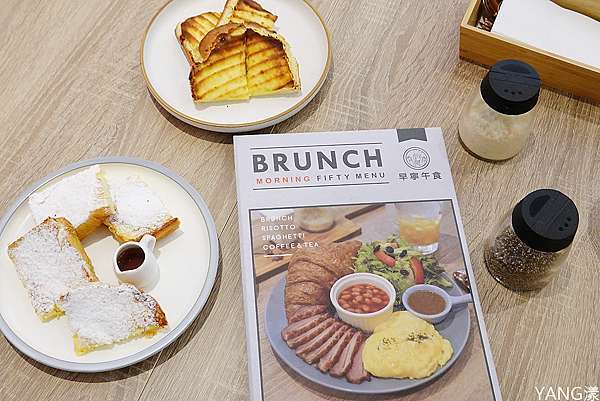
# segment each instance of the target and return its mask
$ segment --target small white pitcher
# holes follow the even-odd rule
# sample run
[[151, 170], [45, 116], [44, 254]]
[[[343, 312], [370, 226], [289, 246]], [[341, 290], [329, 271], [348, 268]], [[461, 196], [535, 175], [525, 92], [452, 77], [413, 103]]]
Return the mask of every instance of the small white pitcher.
[[[152, 288], [158, 281], [160, 274], [158, 264], [155, 256], [153, 252], [156, 241], [155, 237], [151, 235], [144, 235], [139, 242], [130, 241], [119, 246], [114, 255], [113, 260], [113, 265], [116, 276], [121, 282], [133, 284], [139, 289], [146, 291]], [[131, 270], [121, 271], [117, 263], [118, 258], [125, 250], [138, 247], [144, 252], [144, 259], [141, 265]]]

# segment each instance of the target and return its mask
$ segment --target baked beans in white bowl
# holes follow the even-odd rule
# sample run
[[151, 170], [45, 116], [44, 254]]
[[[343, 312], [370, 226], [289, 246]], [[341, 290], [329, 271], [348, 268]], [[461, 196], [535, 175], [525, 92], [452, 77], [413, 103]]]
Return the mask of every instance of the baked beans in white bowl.
[[377, 275], [369, 273], [355, 273], [343, 277], [335, 282], [330, 291], [330, 299], [335, 308], [340, 319], [352, 326], [367, 332], [372, 332], [376, 326], [386, 320], [392, 313], [396, 296], [396, 292], [392, 284], [387, 280]]

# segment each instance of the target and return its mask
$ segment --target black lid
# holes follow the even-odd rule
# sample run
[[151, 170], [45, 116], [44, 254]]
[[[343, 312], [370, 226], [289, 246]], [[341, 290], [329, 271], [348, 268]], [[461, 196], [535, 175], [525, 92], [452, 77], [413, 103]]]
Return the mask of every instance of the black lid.
[[566, 248], [572, 243], [578, 227], [579, 217], [577, 207], [571, 199], [559, 191], [551, 189], [541, 189], [531, 193], [524, 198], [514, 207], [512, 215], [512, 223], [514, 231], [523, 242], [534, 249], [546, 252], [556, 252]]
[[541, 83], [539, 75], [533, 67], [526, 63], [515, 60], [504, 60], [494, 64], [482, 81], [480, 89], [482, 97], [489, 106], [500, 113], [510, 115], [516, 115], [523, 114], [533, 109], [537, 103], [539, 95]]

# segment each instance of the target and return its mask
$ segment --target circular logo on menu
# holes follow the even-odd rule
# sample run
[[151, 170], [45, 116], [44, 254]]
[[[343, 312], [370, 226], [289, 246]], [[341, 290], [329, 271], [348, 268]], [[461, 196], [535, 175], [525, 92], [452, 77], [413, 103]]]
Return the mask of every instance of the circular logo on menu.
[[430, 161], [430, 157], [428, 153], [424, 149], [417, 147], [411, 147], [404, 152], [403, 159], [406, 164], [411, 168], [417, 170], [421, 170], [425, 168], [429, 165]]

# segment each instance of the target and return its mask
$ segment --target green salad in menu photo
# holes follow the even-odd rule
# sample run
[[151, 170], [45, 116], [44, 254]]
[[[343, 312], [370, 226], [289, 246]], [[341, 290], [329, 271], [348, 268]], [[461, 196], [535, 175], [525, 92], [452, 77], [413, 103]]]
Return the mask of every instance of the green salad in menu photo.
[[354, 264], [356, 272], [367, 272], [381, 276], [391, 282], [396, 290], [396, 297], [395, 306], [400, 308], [402, 301], [402, 295], [408, 288], [417, 284], [428, 284], [450, 289], [453, 285], [444, 275], [445, 270], [439, 264], [435, 257], [430, 255], [423, 255], [415, 250], [397, 235], [392, 235], [384, 241], [375, 241], [363, 244], [359, 250]]

